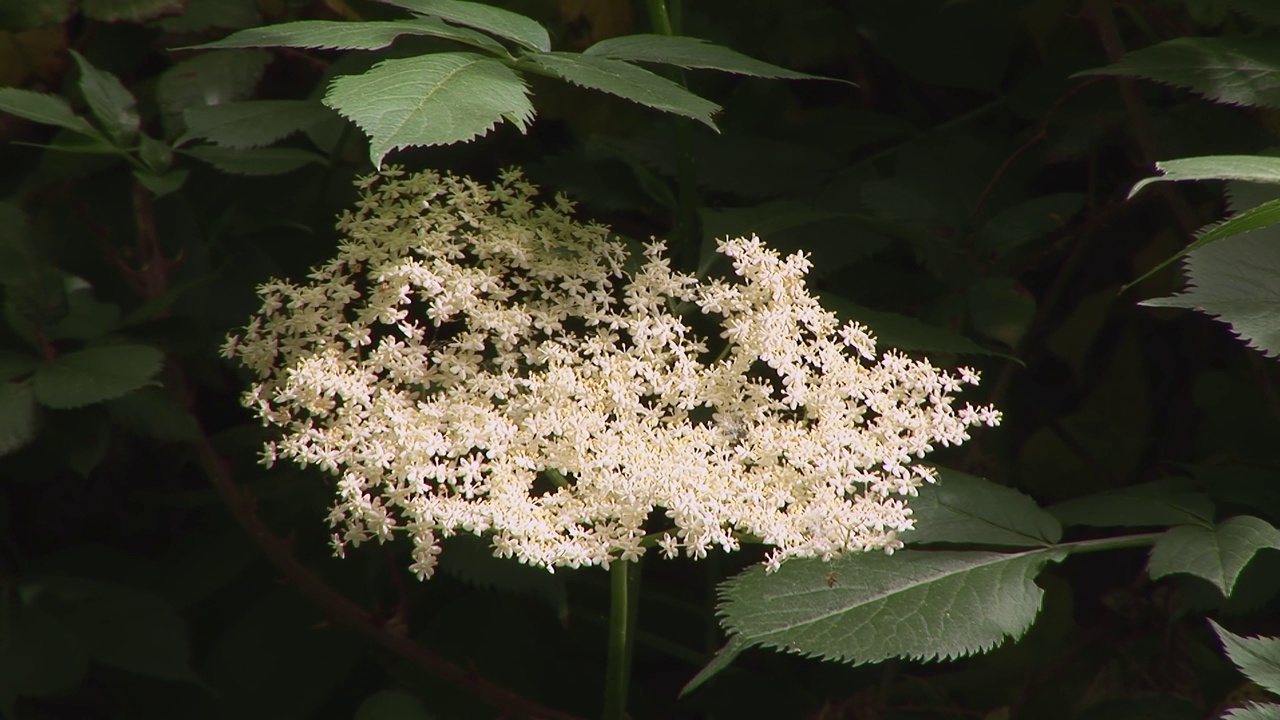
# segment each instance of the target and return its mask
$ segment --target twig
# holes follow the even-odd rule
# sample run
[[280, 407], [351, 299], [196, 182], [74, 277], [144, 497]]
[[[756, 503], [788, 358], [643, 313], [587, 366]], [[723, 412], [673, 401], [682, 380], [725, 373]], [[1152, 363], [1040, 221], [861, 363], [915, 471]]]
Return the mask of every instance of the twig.
[[[1150, 120], [1145, 107], [1137, 96], [1134, 81], [1126, 77], [1117, 77], [1116, 81], [1144, 161], [1150, 169], [1160, 158], [1152, 137]], [[1126, 52], [1116, 23], [1110, 0], [1085, 0], [1085, 9], [1096, 25], [1100, 42], [1109, 61], [1114, 64], [1120, 61]], [[1182, 231], [1191, 236], [1200, 225], [1185, 201], [1169, 183], [1162, 183], [1157, 186], [1161, 196], [1168, 205]]]
[[583, 720], [577, 716], [549, 708], [495, 684], [431, 652], [397, 629], [396, 624], [379, 622], [372, 614], [340, 594], [294, 558], [287, 543], [272, 533], [256, 514], [253, 501], [236, 483], [225, 460], [218, 455], [201, 427], [194, 444], [196, 455], [207, 476], [235, 518], [261, 550], [291, 584], [319, 606], [329, 618], [354, 630], [368, 639], [414, 663], [432, 674], [469, 692], [500, 711], [507, 717], [531, 720]]

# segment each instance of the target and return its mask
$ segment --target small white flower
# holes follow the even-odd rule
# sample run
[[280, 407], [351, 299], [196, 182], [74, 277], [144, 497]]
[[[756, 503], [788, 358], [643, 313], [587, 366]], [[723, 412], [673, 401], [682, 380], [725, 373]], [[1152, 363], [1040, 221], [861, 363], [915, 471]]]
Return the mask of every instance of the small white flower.
[[[719, 250], [731, 259], [736, 278], [704, 281], [672, 271], [663, 243], [650, 243], [637, 270], [626, 272], [626, 248], [603, 227], [574, 221], [564, 197], [544, 207], [518, 172], [506, 172], [494, 187], [431, 173], [409, 175], [393, 168], [357, 184], [365, 195], [338, 225], [345, 237], [336, 256], [301, 286], [275, 280], [260, 287], [263, 310], [221, 349], [257, 375], [242, 401], [282, 435], [263, 450], [264, 463], [285, 459], [334, 474], [338, 498], [330, 516], [336, 549], [402, 532], [414, 541], [412, 572], [428, 578], [435, 569], [440, 539], [462, 531], [490, 537], [496, 555], [551, 569], [633, 560], [645, 552], [645, 525], [655, 516], [669, 521], [656, 544], [665, 556], [704, 557], [713, 546], [734, 551], [743, 535], [774, 545], [766, 566], [771, 570], [790, 557], [834, 557], [845, 552], [901, 548], [897, 534], [914, 526], [904, 499], [935, 477], [916, 461], [935, 446], [962, 443], [970, 426], [1000, 422], [993, 407], [952, 407], [952, 393], [979, 378], [965, 367], [953, 375], [892, 352], [877, 358], [874, 338], [856, 322], [842, 325], [810, 295], [804, 279], [812, 263], [800, 253], [783, 259], [756, 237], [720, 241]], [[718, 347], [693, 331], [709, 322], [720, 324]], [[675, 313], [677, 306], [705, 316], [699, 320]]]

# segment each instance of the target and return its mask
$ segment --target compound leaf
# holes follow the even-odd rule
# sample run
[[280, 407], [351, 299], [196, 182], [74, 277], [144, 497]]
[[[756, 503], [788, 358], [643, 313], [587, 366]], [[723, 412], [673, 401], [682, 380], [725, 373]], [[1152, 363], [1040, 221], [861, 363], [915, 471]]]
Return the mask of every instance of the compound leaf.
[[1280, 638], [1268, 637], [1258, 637], [1246, 638], [1227, 631], [1211, 619], [1210, 623], [1222, 642], [1227, 655], [1246, 677], [1259, 686], [1271, 692], [1280, 694]]
[[386, 3], [418, 13], [437, 17], [454, 24], [472, 28], [512, 41], [530, 50], [545, 52], [550, 51], [550, 38], [545, 28], [532, 19], [505, 9], [479, 3], [456, 0], [378, 0]]
[[917, 551], [908, 549], [890, 556], [880, 553], [850, 555], [826, 563], [816, 560], [791, 560], [774, 573], [766, 574], [762, 566], [753, 567], [722, 585], [720, 611], [725, 629], [739, 640], [740, 647], [758, 645], [857, 665], [896, 657], [925, 660], [957, 658], [989, 650], [1007, 639], [1019, 637], [1029, 628], [1039, 610], [1043, 593], [1033, 580], [1044, 564], [1065, 558], [1066, 550], [1045, 549], [1019, 553]]
[[158, 349], [149, 346], [124, 344], [85, 349], [64, 354], [37, 369], [33, 379], [33, 388], [36, 400], [42, 405], [61, 409], [79, 407], [119, 397], [150, 383], [159, 371], [163, 360], [163, 355]]
[[586, 49], [582, 54], [625, 61], [664, 64], [690, 69], [708, 69], [749, 76], [769, 78], [835, 80], [789, 70], [745, 55], [698, 38], [649, 34], [637, 34], [605, 39]]
[[1114, 65], [1083, 72], [1078, 75], [1115, 75], [1142, 78], [1186, 88], [1213, 100], [1236, 105], [1280, 107], [1280, 48], [1272, 39], [1201, 37], [1172, 39], [1128, 54]]
[[623, 61], [602, 57], [574, 53], [550, 52], [530, 56], [529, 60], [554, 75], [573, 84], [615, 95], [652, 108], [690, 118], [716, 129], [712, 116], [720, 110], [719, 106], [694, 94], [672, 81]]
[[1157, 539], [1150, 553], [1148, 572], [1153, 579], [1176, 573], [1190, 574], [1205, 579], [1217, 587], [1225, 597], [1230, 597], [1239, 576], [1258, 551], [1265, 548], [1280, 549], [1280, 531], [1264, 520], [1251, 516], [1238, 516], [1222, 522], [1215, 527], [1206, 527], [1202, 525], [1183, 525], [1172, 528]]
[[386, 60], [362, 75], [340, 77], [334, 80], [323, 102], [355, 123], [370, 137], [371, 158], [378, 167], [388, 152], [404, 147], [440, 145], [469, 140], [487, 133], [504, 118], [524, 132], [534, 114], [526, 86], [515, 72], [498, 60], [470, 53], [437, 53], [410, 58]]

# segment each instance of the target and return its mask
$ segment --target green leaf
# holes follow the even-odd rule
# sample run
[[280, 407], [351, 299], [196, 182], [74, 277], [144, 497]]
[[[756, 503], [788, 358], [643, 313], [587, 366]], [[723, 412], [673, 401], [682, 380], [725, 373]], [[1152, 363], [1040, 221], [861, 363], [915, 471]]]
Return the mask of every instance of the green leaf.
[[324, 102], [355, 123], [370, 137], [370, 154], [375, 165], [379, 167], [388, 152], [405, 147], [440, 145], [471, 140], [487, 133], [504, 118], [524, 132], [534, 114], [526, 86], [516, 73], [498, 60], [470, 53], [437, 53], [410, 58], [386, 60], [362, 75], [339, 77], [333, 81]]
[[1280, 720], [1280, 704], [1264, 703], [1251, 703], [1242, 707], [1232, 708], [1227, 714], [1223, 716], [1221, 720]]
[[55, 324], [45, 330], [45, 334], [48, 339], [64, 339], [87, 340], [103, 336], [116, 327], [120, 318], [120, 311], [116, 305], [99, 301], [88, 284], [78, 278], [67, 281], [67, 311], [65, 316]]
[[0, 699], [10, 700], [15, 697], [37, 697], [61, 694], [73, 689], [79, 684], [87, 669], [88, 658], [85, 650], [73, 633], [54, 617], [27, 602], [27, 593], [19, 592], [17, 598], [8, 597], [0, 607], [6, 633], [0, 640]]
[[1086, 196], [1079, 193], [1058, 193], [1039, 197], [1009, 207], [993, 217], [984, 225], [978, 234], [975, 245], [980, 252], [1001, 256], [1026, 243], [1040, 238], [1065, 226], [1068, 220], [1082, 209]]
[[856, 321], [871, 329], [879, 347], [890, 347], [908, 351], [939, 352], [966, 354], [1000, 355], [951, 330], [932, 325], [911, 317], [895, 313], [871, 310], [830, 294], [821, 296], [821, 301], [824, 306], [836, 313], [843, 319]]
[[[1227, 220], [1208, 226], [1202, 230], [1198, 238], [1178, 253], [1160, 263], [1126, 286], [1126, 290], [1166, 267], [1180, 257], [1220, 240], [1256, 230], [1280, 223], [1280, 198], [1241, 212]], [[1152, 300], [1144, 304], [1153, 304]]]
[[720, 611], [726, 631], [741, 638], [744, 646], [759, 645], [856, 665], [893, 658], [927, 660], [957, 658], [989, 650], [1009, 638], [1019, 638], [1033, 623], [1044, 593], [1033, 580], [1045, 563], [1060, 561], [1067, 553], [1056, 549], [1007, 554], [986, 552], [900, 551], [891, 556], [876, 552], [851, 555], [825, 563], [815, 560], [790, 560], [771, 575], [758, 565], [722, 584]]
[[750, 648], [753, 644], [739, 634], [732, 634], [726, 643], [712, 658], [680, 691], [680, 698], [703, 684], [712, 677], [727, 668], [741, 653]]
[[234, 174], [256, 176], [276, 175], [291, 172], [310, 164], [324, 164], [326, 161], [324, 157], [314, 152], [297, 148], [275, 147], [239, 149], [222, 147], [211, 145], [184, 148], [181, 153], [206, 162], [224, 172]]
[[444, 551], [440, 556], [440, 571], [449, 574], [477, 587], [528, 596], [544, 601], [562, 622], [567, 622], [569, 609], [563, 575], [557, 575], [507, 559], [495, 557], [489, 543], [471, 535], [459, 535], [444, 541]]
[[248, 100], [211, 106], [200, 106], [187, 109], [184, 114], [188, 137], [205, 139], [224, 147], [242, 149], [266, 146], [294, 133], [311, 127], [330, 117], [329, 111], [321, 104], [307, 100]]
[[721, 107], [690, 92], [678, 84], [661, 76], [625, 62], [608, 58], [561, 52], [551, 52], [528, 56], [528, 60], [555, 76], [573, 84], [615, 95], [652, 108], [694, 119], [716, 131], [712, 117]]
[[0, 112], [5, 112], [35, 122], [64, 128], [88, 136], [96, 137], [98, 134], [91, 124], [74, 113], [69, 104], [62, 98], [52, 95], [14, 88], [0, 88]]
[[189, 171], [180, 169], [157, 174], [152, 172], [134, 171], [133, 176], [139, 183], [157, 197], [161, 197], [180, 189], [189, 175]]
[[154, 347], [138, 345], [116, 345], [87, 349], [64, 354], [37, 369], [33, 381], [35, 396], [40, 404], [54, 408], [74, 408], [120, 397], [152, 382], [163, 361], [163, 354]]
[[530, 50], [545, 52], [550, 51], [550, 38], [545, 28], [535, 21], [522, 15], [500, 8], [475, 2], [466, 2], [458, 0], [378, 0], [384, 3], [407, 9], [416, 13], [438, 17], [448, 22], [476, 29], [514, 42]]
[[667, 64], [689, 69], [708, 69], [749, 76], [768, 78], [831, 80], [838, 82], [846, 82], [790, 70], [752, 58], [725, 47], [701, 39], [685, 36], [672, 36], [649, 34], [636, 34], [605, 39], [584, 50], [583, 55], [604, 57], [622, 61]]
[[1220, 639], [1227, 655], [1243, 674], [1255, 684], [1272, 693], [1280, 694], [1280, 638], [1268, 637], [1258, 637], [1246, 638], [1229, 632], [1210, 619], [1210, 623]]
[[1236, 180], [1263, 183], [1280, 183], [1280, 158], [1258, 155], [1237, 156], [1204, 156], [1156, 162], [1156, 168], [1162, 175], [1143, 179], [1133, 186], [1128, 197], [1133, 198], [1140, 190], [1153, 183], [1169, 181], [1206, 180]]
[[[1142, 305], [1153, 307], [1174, 307], [1198, 310], [1227, 323], [1232, 331], [1246, 344], [1271, 357], [1280, 356], [1280, 246], [1269, 235], [1254, 233], [1198, 249], [1190, 254], [1185, 265], [1188, 278], [1188, 291], [1170, 297], [1147, 300]], [[1275, 206], [1276, 217], [1280, 220], [1280, 199], [1267, 203]]]
[[90, 109], [111, 137], [123, 144], [131, 142], [138, 132], [140, 121], [134, 97], [113, 74], [97, 69], [78, 53], [72, 49], [70, 52], [79, 67], [80, 75], [79, 87]]
[[1176, 38], [1128, 54], [1114, 65], [1083, 72], [1076, 75], [1112, 75], [1143, 78], [1189, 89], [1210, 99], [1235, 105], [1280, 107], [1280, 46], [1271, 38], [1241, 38], [1202, 37], [1198, 38]]
[[107, 22], [125, 21], [137, 23], [148, 21], [166, 15], [181, 13], [186, 0], [82, 0], [81, 7], [86, 17], [96, 20]]
[[144, 133], [139, 137], [138, 148], [138, 157], [153, 173], [163, 174], [172, 166], [174, 146], [168, 143], [154, 138]]
[[939, 467], [939, 482], [919, 488], [919, 497], [910, 501], [915, 528], [901, 535], [902, 541], [912, 544], [935, 543], [952, 543], [1020, 547], [1049, 546], [1061, 540], [1061, 527], [1054, 517], [1042, 509], [1029, 497], [1013, 489], [993, 483], [981, 478]]
[[260, 25], [263, 18], [258, 10], [256, 0], [187, 0], [186, 5], [181, 15], [167, 18], [157, 21], [156, 25], [167, 33], [188, 34], [199, 33], [213, 28], [236, 29]]
[[39, 360], [35, 357], [26, 354], [4, 351], [0, 351], [0, 381], [7, 381], [23, 377], [34, 371], [39, 366]]
[[969, 320], [974, 330], [983, 336], [998, 341], [1011, 348], [1018, 345], [1035, 315], [1036, 307], [1034, 296], [1015, 279], [1003, 276], [992, 276], [982, 278], [971, 284], [966, 293], [966, 300], [969, 313]]
[[27, 383], [3, 382], [0, 385], [0, 456], [16, 451], [30, 442], [35, 437], [36, 417], [36, 407], [31, 388]]
[[1262, 519], [1250, 516], [1237, 516], [1229, 519], [1212, 528], [1196, 525], [1184, 525], [1172, 528], [1163, 534], [1152, 548], [1148, 565], [1148, 573], [1154, 580], [1175, 573], [1191, 574], [1209, 581], [1219, 589], [1225, 597], [1229, 597], [1241, 572], [1259, 550], [1266, 548], [1280, 549], [1280, 531]]
[[74, 14], [75, 8], [72, 0], [42, 0], [36, 3], [29, 0], [0, 0], [0, 30], [11, 31], [20, 31], [38, 27], [62, 24]]
[[161, 109], [169, 137], [175, 137], [184, 130], [183, 116], [188, 108], [222, 104], [246, 99], [252, 94], [271, 58], [270, 54], [261, 50], [238, 50], [218, 53], [204, 53], [177, 63], [161, 74], [156, 86], [156, 97]]
[[1195, 483], [1181, 477], [1122, 488], [1066, 501], [1049, 507], [1048, 511], [1063, 524], [1069, 526], [1114, 527], [1164, 527], [1186, 524], [1213, 525], [1214, 506], [1208, 495], [1195, 489]]
[[354, 720], [430, 720], [433, 716], [428, 712], [418, 697], [408, 692], [393, 690], [383, 690], [366, 697], [356, 711]]
[[70, 629], [92, 660], [140, 675], [168, 680], [198, 680], [189, 663], [190, 651], [185, 623], [174, 608], [163, 600], [148, 593], [124, 586], [70, 577], [51, 576], [28, 583], [29, 591], [36, 595], [36, 603]]
[[195, 418], [168, 393], [161, 388], [145, 387], [107, 403], [107, 409], [111, 416], [136, 434], [169, 441], [193, 440], [199, 435], [199, 429]]
[[216, 41], [194, 46], [203, 49], [287, 47], [315, 49], [373, 50], [389, 47], [399, 37], [405, 35], [429, 36], [452, 40], [483, 48], [500, 55], [507, 56], [505, 48], [491, 38], [464, 28], [457, 28], [431, 18], [416, 18], [409, 20], [353, 22], [306, 20], [245, 29]]

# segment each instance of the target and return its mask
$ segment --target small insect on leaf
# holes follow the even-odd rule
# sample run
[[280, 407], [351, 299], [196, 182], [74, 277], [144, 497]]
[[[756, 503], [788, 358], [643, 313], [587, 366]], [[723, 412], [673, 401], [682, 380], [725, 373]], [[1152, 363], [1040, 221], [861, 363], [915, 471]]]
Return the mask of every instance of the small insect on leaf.
[[829, 588], [833, 588], [838, 584], [836, 576], [834, 571], [829, 571], [825, 577], [826, 586]]

